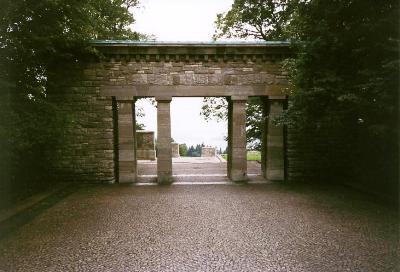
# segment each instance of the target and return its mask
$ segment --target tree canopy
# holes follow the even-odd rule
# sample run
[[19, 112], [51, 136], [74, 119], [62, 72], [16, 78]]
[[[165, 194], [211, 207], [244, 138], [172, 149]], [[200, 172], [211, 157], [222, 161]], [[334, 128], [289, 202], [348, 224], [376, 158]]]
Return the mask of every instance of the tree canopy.
[[[290, 0], [268, 0], [264, 1], [256, 0], [235, 0], [231, 8], [228, 12], [217, 14], [217, 18], [215, 22], [216, 28], [213, 39], [224, 38], [231, 38], [272, 40], [285, 40], [290, 38], [290, 31], [289, 27], [298, 1]], [[262, 111], [262, 105], [260, 99], [256, 98], [250, 98], [247, 104], [246, 111], [247, 144], [249, 148], [257, 150], [261, 148]], [[218, 119], [227, 119], [227, 101], [223, 98], [205, 98], [201, 113], [206, 120], [213, 118]]]
[[94, 0], [70, 1], [40, 0], [36, 1], [8, 0], [2, 2], [2, 8], [0, 12], [0, 46], [1, 50], [0, 57], [1, 72], [0, 76], [3, 81], [7, 81], [17, 88], [12, 93], [19, 92], [23, 97], [28, 94], [35, 96], [44, 95], [46, 87], [46, 81], [56, 65], [67, 62], [78, 62], [80, 58], [91, 50], [86, 41], [92, 39], [138, 39], [144, 36], [133, 31], [128, 27], [135, 21], [128, 9], [138, 5], [138, 0]]
[[[380, 2], [369, 0], [292, 0], [235, 0], [230, 10], [217, 16], [215, 38], [251, 38], [267, 40], [290, 39], [297, 55], [284, 64], [289, 73], [291, 88], [288, 111], [276, 121], [283, 122], [296, 130], [296, 135], [309, 139], [317, 134], [329, 136], [337, 146], [330, 146], [326, 138], [326, 148], [319, 153], [326, 157], [327, 165], [335, 165], [349, 170], [349, 175], [354, 177], [357, 173], [361, 179], [384, 176], [391, 180], [396, 180], [398, 147], [398, 112], [399, 38], [398, 19], [399, 2], [394, 0]], [[221, 116], [221, 103], [212, 103], [207, 100], [203, 111], [206, 116]], [[353, 149], [351, 156], [341, 156], [337, 153], [339, 146]], [[365, 156], [363, 160], [359, 160], [360, 156]]]
[[[0, 10], [0, 174], [0, 190], [2, 194], [11, 197], [22, 189], [26, 191], [37, 190], [41, 184], [49, 182], [48, 176], [55, 145], [59, 143], [67, 117], [58, 111], [55, 105], [50, 102], [48, 98], [50, 94], [59, 92], [57, 77], [70, 65], [77, 65], [95, 52], [87, 43], [90, 39], [139, 39], [147, 37], [132, 30], [130, 25], [135, 21], [129, 10], [138, 5], [138, 0], [78, 0], [68, 1], [46, 0], [4, 0]], [[0, 203], [5, 201], [5, 197]]]
[[218, 14], [216, 21], [216, 30], [214, 36], [215, 39], [223, 37], [228, 38], [251, 38], [267, 40], [281, 40], [289, 38], [288, 27], [296, 2], [292, 0], [266, 0], [262, 1], [258, 0], [235, 0], [231, 8], [228, 12]]

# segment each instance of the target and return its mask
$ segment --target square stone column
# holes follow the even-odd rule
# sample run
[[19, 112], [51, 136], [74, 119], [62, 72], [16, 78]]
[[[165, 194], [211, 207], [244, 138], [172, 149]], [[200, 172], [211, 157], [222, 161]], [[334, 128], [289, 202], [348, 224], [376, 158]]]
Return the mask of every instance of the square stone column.
[[164, 98], [166, 97], [160, 98], [156, 97], [157, 103], [157, 179], [159, 184], [169, 184], [173, 182], [172, 175], [172, 163], [171, 128], [170, 107], [171, 97]]
[[265, 121], [263, 129], [262, 158], [262, 168], [264, 177], [268, 180], [275, 181], [281, 181], [285, 180], [285, 157], [284, 134], [284, 125], [275, 125], [273, 121], [274, 118], [282, 113], [286, 100], [286, 96], [271, 96], [267, 99], [264, 99], [264, 108], [263, 112], [265, 117]]
[[237, 97], [233, 96], [228, 99], [228, 167], [228, 177], [233, 181], [247, 181], [247, 161], [246, 138], [246, 105], [247, 97]]
[[116, 97], [118, 108], [118, 170], [118, 182], [123, 183], [136, 182], [137, 176], [136, 144], [135, 129], [135, 102], [133, 98], [121, 97]]

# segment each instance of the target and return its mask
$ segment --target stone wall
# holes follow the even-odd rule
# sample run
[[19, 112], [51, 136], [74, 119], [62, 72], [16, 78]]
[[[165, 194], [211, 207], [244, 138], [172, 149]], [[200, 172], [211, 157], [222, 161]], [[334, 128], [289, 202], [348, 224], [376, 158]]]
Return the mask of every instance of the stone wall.
[[87, 70], [87, 73], [93, 73], [93, 75], [102, 85], [135, 86], [157, 85], [162, 86], [182, 85], [191, 86], [212, 86], [231, 85], [233, 86], [261, 84], [270, 85], [287, 85], [287, 80], [286, 74], [281, 68], [280, 63], [269, 61], [262, 62], [260, 61], [255, 62], [249, 61], [209, 62], [191, 61], [185, 62], [181, 61], [177, 62], [171, 62], [121, 61], [116, 61], [113, 57], [107, 62], [103, 62], [94, 70]]
[[98, 86], [98, 79], [91, 70], [85, 70], [85, 74], [80, 71], [69, 71], [67, 70], [63, 79], [63, 92], [56, 96], [49, 98], [57, 103], [59, 110], [65, 113], [67, 117], [67, 123], [63, 137], [63, 144], [56, 152], [55, 172], [58, 174], [57, 177], [70, 181], [99, 182], [113, 182], [115, 178], [114, 175], [114, 146], [113, 115], [113, 105], [112, 100], [107, 97], [101, 96]]

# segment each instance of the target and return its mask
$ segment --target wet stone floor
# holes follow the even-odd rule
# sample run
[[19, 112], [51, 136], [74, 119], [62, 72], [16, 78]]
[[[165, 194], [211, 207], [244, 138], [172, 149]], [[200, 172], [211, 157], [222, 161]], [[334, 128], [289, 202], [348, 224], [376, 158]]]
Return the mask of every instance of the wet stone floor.
[[96, 185], [77, 188], [75, 192], [67, 196], [0, 241], [0, 271], [327, 271], [398, 271], [398, 216], [395, 210], [347, 188], [327, 186], [291, 185], [275, 183], [246, 185], [176, 185], [166, 186]]

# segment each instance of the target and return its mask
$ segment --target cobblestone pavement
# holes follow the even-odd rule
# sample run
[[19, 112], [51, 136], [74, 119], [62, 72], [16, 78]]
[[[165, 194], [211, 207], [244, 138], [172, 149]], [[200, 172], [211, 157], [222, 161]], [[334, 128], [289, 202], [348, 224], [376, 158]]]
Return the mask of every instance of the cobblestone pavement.
[[65, 198], [7, 237], [0, 241], [0, 271], [327, 271], [396, 271], [398, 236], [398, 219], [396, 211], [377, 203], [358, 193], [342, 187], [311, 187], [307, 185], [289, 185], [273, 183], [260, 185], [191, 185], [153, 186], [111, 185], [83, 187]]

